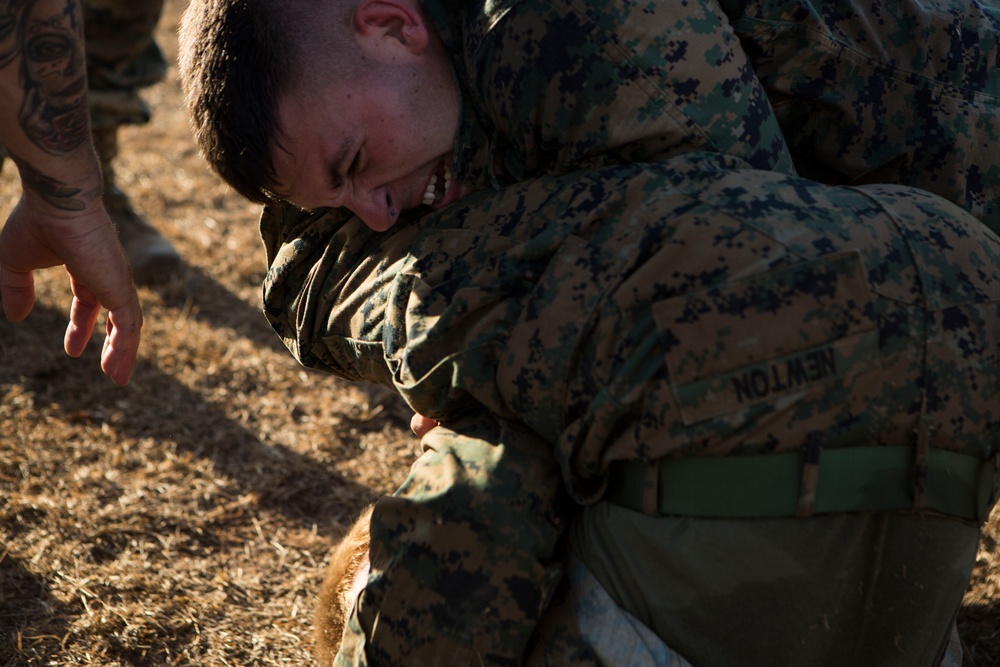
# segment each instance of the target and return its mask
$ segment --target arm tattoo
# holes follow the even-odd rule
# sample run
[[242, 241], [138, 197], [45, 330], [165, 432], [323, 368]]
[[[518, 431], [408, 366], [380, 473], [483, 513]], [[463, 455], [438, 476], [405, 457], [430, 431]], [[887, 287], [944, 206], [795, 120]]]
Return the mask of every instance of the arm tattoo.
[[68, 186], [64, 183], [39, 171], [26, 161], [12, 154], [8, 153], [18, 168], [21, 175], [22, 184], [25, 189], [29, 189], [37, 193], [46, 201], [53, 206], [64, 210], [77, 211], [84, 209], [86, 204], [76, 196], [80, 194], [81, 189]]
[[76, 0], [0, 0], [0, 67], [6, 66], [20, 54], [20, 81], [23, 92], [19, 115], [20, 124], [30, 141], [49, 154], [66, 155], [84, 145], [88, 138], [88, 110], [86, 104], [86, 72], [82, 26], [76, 19]]
[[86, 73], [82, 27], [74, 20], [72, 0], [66, 0], [61, 11], [51, 13], [52, 2], [41, 2], [36, 0], [27, 6], [23, 23], [24, 56], [22, 66], [25, 96], [20, 115], [22, 126], [32, 141], [51, 154], [68, 154], [83, 145], [87, 139], [88, 121], [86, 102]]
[[17, 55], [20, 42], [17, 29], [23, 7], [23, 0], [0, 0], [0, 68], [7, 66]]

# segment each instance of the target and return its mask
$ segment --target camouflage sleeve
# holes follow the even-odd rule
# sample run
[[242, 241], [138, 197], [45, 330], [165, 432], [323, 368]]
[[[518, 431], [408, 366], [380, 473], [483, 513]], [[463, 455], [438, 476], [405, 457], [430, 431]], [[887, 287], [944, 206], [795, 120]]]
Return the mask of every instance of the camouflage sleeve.
[[995, 2], [970, 2], [966, 0], [829, 0], [725, 0], [726, 9], [773, 106], [801, 174], [828, 183], [892, 183], [919, 187], [956, 203], [998, 231], [1000, 227], [1000, 47], [1000, 9]]
[[516, 2], [478, 3], [466, 12], [464, 50], [459, 70], [492, 130], [493, 152], [491, 166], [500, 185], [538, 173], [559, 174], [611, 160], [618, 162], [654, 161], [676, 153], [702, 150], [734, 155], [757, 168], [792, 173], [792, 161], [772, 108], [717, 0], [698, 0], [680, 5], [662, 2], [631, 3], [600, 0], [520, 0]]
[[265, 295], [294, 350], [355, 377], [388, 383], [422, 413], [443, 418], [448, 428], [425, 441], [429, 451], [396, 496], [377, 507], [371, 536], [376, 571], [357, 611], [342, 659], [357, 664], [418, 664], [446, 656], [445, 664], [507, 664], [526, 647], [553, 585], [551, 565], [562, 526], [564, 488], [583, 503], [600, 496], [609, 461], [795, 451], [810, 433], [824, 433], [824, 447], [909, 444], [919, 422], [934, 425], [929, 447], [967, 451], [986, 460], [997, 450], [983, 435], [995, 421], [1000, 379], [993, 359], [1000, 315], [1000, 240], [955, 206], [922, 191], [899, 187], [833, 188], [759, 169], [717, 154], [689, 154], [657, 165], [637, 164], [534, 180], [498, 193], [480, 192], [420, 221], [375, 237], [335, 212], [288, 217], [281, 242], [267, 242], [274, 266]]
[[534, 630], [563, 573], [557, 550], [559, 539], [568, 524], [568, 506], [549, 445], [522, 427], [478, 411], [432, 431], [423, 439], [424, 452], [397, 493], [375, 504], [371, 527], [371, 576], [356, 605], [335, 664], [396, 666], [425, 665], [519, 665]]
[[[657, 165], [637, 164], [536, 179], [500, 193], [477, 193], [422, 221], [385, 302], [382, 341], [394, 388], [420, 413], [435, 417], [471, 404], [526, 425], [553, 447], [571, 496], [584, 503], [601, 496], [609, 461], [794, 450], [814, 431], [825, 433], [830, 447], [862, 442], [905, 444], [923, 407], [919, 390], [927, 362], [965, 371], [940, 375], [941, 389], [950, 377], [977, 378], [978, 396], [966, 396], [959, 383], [935, 399], [933, 411], [949, 447], [975, 449], [990, 418], [997, 368], [977, 352], [914, 337], [931, 310], [898, 295], [925, 293], [930, 303], [966, 309], [970, 340], [994, 341], [996, 271], [962, 268], [1000, 266], [998, 239], [967, 213], [930, 193], [906, 187], [833, 187], [757, 169], [717, 154], [688, 154]], [[827, 369], [804, 375], [796, 369], [828, 359]], [[949, 415], [968, 411], [959, 429], [948, 431]], [[913, 364], [883, 366], [882, 358], [907, 357]], [[933, 281], [924, 263], [942, 274]], [[977, 296], [967, 305], [964, 289]]]
[[[376, 506], [372, 534], [374, 574], [356, 609], [337, 660], [337, 665], [402, 664], [517, 664], [526, 650], [528, 665], [599, 665], [573, 623], [573, 610], [563, 595], [553, 614], [535, 629], [562, 575], [559, 539], [567, 524], [568, 506], [550, 444], [512, 422], [502, 421], [481, 410], [432, 432], [424, 441], [425, 452], [395, 496]], [[381, 338], [402, 325], [389, 305], [416, 226], [403, 225], [385, 235], [372, 232], [346, 211], [330, 210], [308, 213], [287, 205], [266, 206], [260, 224], [269, 267], [264, 287], [265, 315], [294, 356], [304, 365], [354, 380], [378, 382], [396, 388]], [[447, 376], [432, 372], [416, 391], [407, 393], [423, 410], [440, 416], [466, 402], [448, 387]], [[486, 257], [510, 244], [495, 237], [492, 242], [468, 244], [477, 251], [463, 263], [481, 265]], [[428, 386], [437, 380], [440, 391], [432, 392]]]
[[[461, 31], [459, 66], [471, 88], [473, 101], [494, 124], [491, 138], [476, 121], [474, 133], [460, 135], [490, 146], [458, 146], [458, 153], [473, 162], [490, 161], [495, 185], [540, 170], [563, 174], [589, 163], [648, 161], [700, 147], [744, 157], [754, 167], [791, 171], [791, 159], [769, 104], [716, 0], [699, 0], [678, 17], [674, 7], [591, 0], [509, 0], [487, 3], [474, 0], [445, 0], [424, 4], [442, 26], [453, 22], [452, 14], [462, 14]], [[392, 253], [406, 244], [388, 247], [399, 231], [377, 237], [351, 220], [350, 213], [322, 212], [312, 216], [285, 204], [266, 208], [261, 221], [270, 270], [264, 289], [265, 313], [295, 357], [303, 364], [353, 379], [373, 374], [386, 381], [380, 357], [382, 313], [396, 269], [390, 269]], [[336, 331], [351, 331], [350, 340], [338, 340]], [[364, 282], [376, 276], [377, 284]]]
[[406, 229], [405, 224], [389, 234], [377, 235], [346, 209], [329, 209], [307, 212], [284, 203], [265, 206], [259, 222], [268, 268], [262, 291], [264, 314], [269, 323], [295, 358], [306, 367], [330, 373], [352, 381], [368, 381], [392, 386], [382, 351], [381, 335], [383, 318], [384, 290], [394, 274], [390, 261], [383, 260], [387, 252], [398, 248], [387, 243]]

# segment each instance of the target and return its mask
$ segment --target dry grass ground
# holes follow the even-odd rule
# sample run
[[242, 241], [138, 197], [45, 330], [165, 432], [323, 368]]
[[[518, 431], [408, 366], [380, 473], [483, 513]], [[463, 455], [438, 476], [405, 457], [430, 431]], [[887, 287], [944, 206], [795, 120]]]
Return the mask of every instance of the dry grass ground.
[[[190, 138], [174, 69], [166, 82], [148, 91], [155, 123], [122, 132], [119, 180], [140, 208], [173, 240], [189, 264], [184, 276], [164, 288], [141, 290], [146, 323], [138, 368], [129, 387], [119, 388], [99, 374], [99, 341], [78, 361], [63, 355], [60, 342], [69, 303], [68, 281], [61, 269], [42, 272], [36, 309], [23, 324], [0, 323], [0, 665], [198, 665], [309, 665], [310, 618], [327, 550], [363, 505], [398, 485], [414, 455], [415, 439], [407, 431], [409, 415], [388, 392], [302, 371], [267, 326], [257, 304], [265, 265], [256, 227], [257, 209], [236, 197], [205, 169]], [[162, 46], [173, 58], [181, 1], [169, 1], [160, 29]], [[0, 179], [2, 211], [9, 210], [17, 191], [10, 164]]]
[[[310, 617], [327, 550], [361, 506], [400, 483], [417, 445], [406, 429], [409, 413], [389, 392], [302, 371], [285, 351], [258, 312], [259, 288], [265, 267], [256, 229], [257, 210], [231, 194], [206, 170], [190, 140], [174, 72], [146, 96], [155, 110], [153, 125], [123, 132], [120, 180], [137, 204], [175, 243], [189, 263], [184, 275], [164, 288], [141, 290], [146, 320], [138, 370], [128, 388], [118, 388], [97, 372], [99, 343], [77, 361], [62, 354], [61, 339], [69, 298], [68, 283], [59, 269], [42, 273], [37, 307], [25, 323], [0, 322], [0, 665], [164, 666], [309, 665]], [[1000, 664], [1000, 561], [996, 553], [1000, 516], [994, 514], [970, 588], [961, 623], [981, 667]], [[182, 0], [170, 0], [160, 29], [162, 45], [172, 57]], [[10, 166], [0, 179], [0, 209], [7, 211], [17, 193]]]

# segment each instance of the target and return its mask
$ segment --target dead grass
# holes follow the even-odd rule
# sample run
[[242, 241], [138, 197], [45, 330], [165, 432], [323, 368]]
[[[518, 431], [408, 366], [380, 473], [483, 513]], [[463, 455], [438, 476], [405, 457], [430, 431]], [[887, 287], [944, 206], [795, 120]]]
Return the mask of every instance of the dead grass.
[[[208, 172], [190, 140], [175, 73], [146, 96], [156, 111], [153, 125], [123, 131], [119, 178], [138, 206], [175, 242], [190, 266], [171, 286], [141, 292], [146, 322], [138, 369], [129, 388], [118, 388], [97, 373], [99, 342], [78, 361], [64, 356], [60, 343], [69, 301], [68, 282], [60, 270], [42, 272], [37, 307], [25, 323], [0, 322], [0, 665], [309, 665], [310, 620], [327, 550], [362, 506], [401, 482], [418, 445], [406, 428], [410, 415], [390, 392], [303, 371], [286, 352], [259, 312], [259, 290], [265, 267], [256, 228], [257, 209], [234, 196]], [[173, 56], [181, 0], [168, 1], [160, 42]], [[17, 191], [10, 166], [0, 180], [3, 209], [8, 210]]]
[[[15, 325], [0, 320], [0, 666], [308, 665], [310, 620], [328, 548], [362, 506], [402, 481], [417, 445], [406, 429], [410, 412], [388, 391], [302, 371], [281, 346], [258, 312], [259, 288], [265, 267], [256, 228], [257, 209], [234, 196], [206, 171], [190, 140], [174, 73], [147, 96], [156, 111], [153, 125], [124, 131], [118, 172], [133, 200], [175, 242], [190, 266], [172, 285], [142, 292], [146, 320], [140, 363], [130, 387], [118, 388], [97, 373], [99, 344], [75, 361], [60, 351], [70, 291], [61, 270], [41, 274], [38, 306], [26, 322]], [[963, 630], [981, 667], [1000, 664], [1000, 561], [996, 554], [1000, 516], [995, 515], [984, 541], [963, 614]], [[168, 0], [160, 41], [172, 57], [181, 0]], [[0, 199], [6, 211], [17, 191], [9, 168], [0, 181]]]

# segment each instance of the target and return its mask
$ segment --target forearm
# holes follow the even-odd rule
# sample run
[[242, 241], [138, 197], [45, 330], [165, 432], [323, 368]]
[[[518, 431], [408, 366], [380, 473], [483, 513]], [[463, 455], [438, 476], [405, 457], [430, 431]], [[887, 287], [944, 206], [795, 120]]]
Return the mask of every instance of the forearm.
[[391, 373], [385, 362], [382, 336], [385, 306], [399, 265], [409, 256], [408, 250], [417, 228], [401, 222], [387, 232], [373, 232], [347, 209], [329, 209], [307, 212], [284, 202], [265, 206], [260, 219], [260, 230], [269, 270], [263, 285], [263, 306], [265, 317], [292, 354], [303, 366], [330, 373], [351, 381], [366, 381], [392, 387]]
[[529, 431], [480, 411], [445, 427], [435, 428], [424, 440], [425, 451], [397, 493], [376, 503], [371, 526], [371, 577], [352, 618], [337, 665], [520, 665], [531, 636], [557, 585], [562, 568], [557, 560], [556, 545], [567, 524], [568, 506], [550, 446]]
[[16, 322], [29, 314], [35, 302], [33, 271], [62, 264], [69, 274], [74, 295], [64, 345], [67, 354], [79, 357], [88, 343], [102, 308], [109, 310], [101, 368], [119, 384], [127, 383], [136, 359], [142, 321], [141, 311], [127, 261], [102, 200], [102, 177], [90, 134], [83, 32], [80, 7], [76, 0], [0, 0], [0, 141], [17, 165], [23, 186], [21, 198], [0, 229], [0, 297], [6, 317]]
[[79, 4], [68, 0], [32, 0], [18, 7], [5, 2], [9, 29], [0, 35], [0, 139], [20, 171], [26, 202], [50, 214], [70, 216], [99, 205], [101, 190], [100, 168], [90, 139], [83, 32]]

